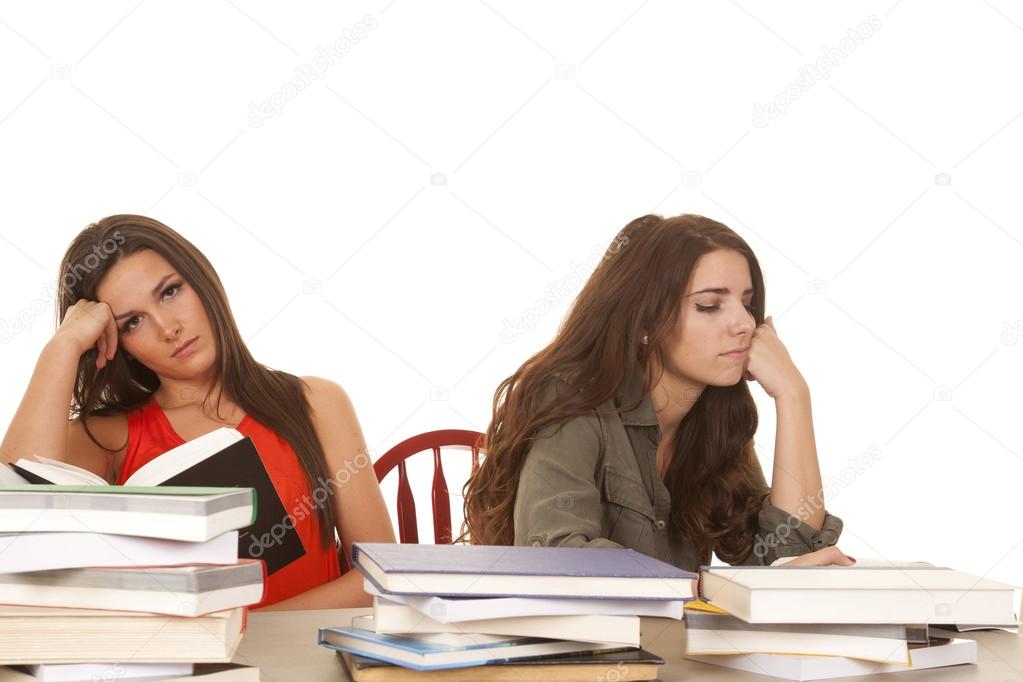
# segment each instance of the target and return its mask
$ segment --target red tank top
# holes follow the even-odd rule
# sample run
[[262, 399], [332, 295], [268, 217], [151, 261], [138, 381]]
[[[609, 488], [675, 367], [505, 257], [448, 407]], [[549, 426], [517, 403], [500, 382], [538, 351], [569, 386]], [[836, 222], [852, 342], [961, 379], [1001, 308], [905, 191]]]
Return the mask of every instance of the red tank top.
[[[306, 554], [269, 575], [265, 599], [253, 609], [287, 599], [339, 577], [340, 571], [337, 550], [333, 547], [323, 548], [320, 537], [320, 523], [315, 509], [310, 510], [307, 502], [311, 493], [303, 468], [291, 445], [247, 414], [235, 428], [243, 435], [251, 438], [261, 458], [284, 508], [289, 511]], [[128, 441], [125, 459], [118, 477], [118, 484], [122, 484], [134, 472], [159, 455], [185, 442], [175, 431], [159, 404], [151, 397], [144, 407], [128, 412]]]

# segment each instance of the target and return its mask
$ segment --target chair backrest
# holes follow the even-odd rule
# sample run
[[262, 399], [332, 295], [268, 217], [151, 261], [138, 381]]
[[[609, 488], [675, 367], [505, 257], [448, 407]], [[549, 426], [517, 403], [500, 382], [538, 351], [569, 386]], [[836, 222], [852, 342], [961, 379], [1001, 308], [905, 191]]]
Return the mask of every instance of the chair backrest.
[[400, 542], [419, 544], [415, 504], [407, 474], [405, 460], [414, 454], [432, 449], [434, 460], [434, 471], [431, 493], [435, 540], [435, 544], [448, 544], [452, 543], [450, 501], [441, 459], [441, 448], [457, 446], [470, 448], [472, 457], [472, 473], [475, 474], [479, 466], [479, 454], [484, 437], [483, 433], [467, 430], [450, 429], [428, 432], [409, 438], [394, 446], [375, 462], [374, 469], [379, 482], [396, 466], [399, 475], [397, 499], [397, 510]]

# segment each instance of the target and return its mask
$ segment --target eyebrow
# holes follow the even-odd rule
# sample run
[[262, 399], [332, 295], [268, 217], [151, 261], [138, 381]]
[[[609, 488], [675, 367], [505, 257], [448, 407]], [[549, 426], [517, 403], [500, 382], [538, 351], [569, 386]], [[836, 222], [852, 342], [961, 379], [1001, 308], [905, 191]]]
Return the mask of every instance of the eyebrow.
[[[151, 295], [155, 297], [161, 290], [167, 280], [174, 276], [175, 273], [169, 273], [159, 280], [159, 281], [153, 289]], [[132, 310], [125, 313], [115, 315], [115, 320], [119, 320], [134, 315], [138, 311]]]
[[[693, 296], [698, 294], [707, 293], [712, 293], [722, 295], [730, 294], [730, 290], [727, 288], [707, 288], [687, 295], [686, 297]], [[743, 296], [752, 294], [754, 289], [750, 288], [751, 289], [747, 289], [743, 292]]]

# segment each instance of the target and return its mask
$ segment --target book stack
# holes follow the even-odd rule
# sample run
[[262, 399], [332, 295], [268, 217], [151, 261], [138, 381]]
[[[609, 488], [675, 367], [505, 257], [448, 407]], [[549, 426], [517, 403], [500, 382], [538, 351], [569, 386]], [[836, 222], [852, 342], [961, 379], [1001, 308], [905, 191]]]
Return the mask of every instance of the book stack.
[[123, 486], [110, 486], [89, 472], [59, 462], [23, 459], [10, 467], [0, 466], [0, 615], [0, 665], [32, 667], [3, 670], [6, 680], [32, 675], [37, 679], [141, 679], [258, 680], [258, 670], [228, 665], [247, 626], [247, 607], [264, 599], [267, 567], [263, 561], [239, 556], [250, 543], [238, 530], [250, 527], [257, 518], [256, 491], [250, 487], [200, 487], [183, 480], [223, 460], [224, 442], [198, 439], [157, 458], [141, 469]]
[[700, 572], [699, 591], [702, 600], [687, 604], [685, 654], [688, 659], [784, 679], [814, 680], [976, 663], [976, 641], [942, 636], [936, 627], [976, 628], [965, 624], [986, 623], [993, 627], [1016, 628], [1013, 586], [920, 562], [898, 564], [882, 561], [862, 561], [852, 567], [704, 567]]
[[652, 680], [663, 660], [640, 649], [640, 616], [682, 619], [684, 602], [693, 598], [694, 575], [628, 549], [594, 549], [452, 545], [355, 544], [353, 549], [353, 564], [365, 575], [365, 589], [374, 595], [373, 616], [356, 617], [348, 627], [326, 627], [319, 630], [319, 644], [340, 652], [351, 675], [356, 681], [431, 679], [499, 680], [522, 679], [564, 680]]

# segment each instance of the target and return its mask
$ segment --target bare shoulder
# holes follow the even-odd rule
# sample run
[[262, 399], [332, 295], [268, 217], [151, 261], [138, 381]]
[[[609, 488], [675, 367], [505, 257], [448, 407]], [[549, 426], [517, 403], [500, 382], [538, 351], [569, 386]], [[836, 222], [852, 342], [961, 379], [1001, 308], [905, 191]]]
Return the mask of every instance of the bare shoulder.
[[304, 376], [300, 378], [305, 385], [306, 396], [314, 413], [314, 419], [321, 416], [328, 415], [333, 419], [341, 417], [355, 419], [355, 410], [350, 398], [345, 390], [337, 383], [331, 380], [320, 377], [310, 376]]
[[[105, 416], [94, 416], [87, 418], [88, 429], [104, 448], [112, 450], [120, 450], [125, 447], [128, 435], [128, 423], [127, 414], [123, 413], [117, 415]], [[80, 418], [75, 418], [70, 423], [70, 432], [76, 436], [83, 438], [92, 442], [85, 430], [85, 425]]]
[[122, 414], [107, 416], [94, 416], [87, 419], [88, 433], [82, 419], [76, 418], [70, 422], [68, 432], [67, 462], [85, 468], [111, 481], [122, 464], [127, 447], [128, 433], [128, 425], [127, 414]]

